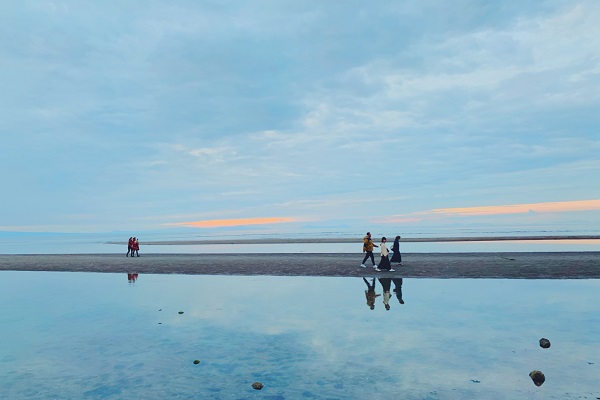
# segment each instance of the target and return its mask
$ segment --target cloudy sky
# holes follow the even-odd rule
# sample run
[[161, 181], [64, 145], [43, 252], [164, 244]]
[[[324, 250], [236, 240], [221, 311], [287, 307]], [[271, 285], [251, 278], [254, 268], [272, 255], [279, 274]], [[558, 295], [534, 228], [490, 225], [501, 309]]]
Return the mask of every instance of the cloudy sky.
[[0, 231], [98, 232], [152, 230], [190, 226], [197, 230], [222, 226], [272, 232], [364, 231], [374, 229], [402, 232], [472, 229], [481, 231], [538, 230], [591, 231], [600, 226], [600, 3], [596, 1], [396, 1], [114, 1], [23, 1], [0, 2], [0, 176], [3, 186], [0, 213]]

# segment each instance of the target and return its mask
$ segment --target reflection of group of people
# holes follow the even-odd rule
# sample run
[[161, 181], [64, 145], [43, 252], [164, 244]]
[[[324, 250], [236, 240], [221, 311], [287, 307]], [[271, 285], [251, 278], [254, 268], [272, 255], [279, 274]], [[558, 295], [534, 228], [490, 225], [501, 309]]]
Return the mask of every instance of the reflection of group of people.
[[128, 281], [131, 284], [135, 283], [135, 282], [138, 278], [138, 273], [127, 273]]
[[[394, 282], [394, 287], [393, 291], [400, 304], [404, 304], [404, 301], [402, 297], [402, 290], [403, 278], [378, 278], [383, 290], [383, 303], [386, 310], [390, 310], [390, 306], [389, 301], [391, 297], [391, 283]], [[367, 285], [367, 290], [365, 290], [366, 302], [370, 309], [374, 311], [376, 297], [382, 296], [380, 294], [376, 294], [376, 278], [372, 278], [371, 284], [365, 277], [362, 278]]]
[[[402, 265], [402, 260], [399, 245], [400, 236], [396, 236], [392, 248], [393, 255], [391, 261], [389, 258], [389, 251], [386, 244], [387, 242], [387, 237], [382, 237], [381, 242], [379, 246], [374, 244], [371, 238], [371, 233], [367, 232], [366, 236], [363, 239], [363, 252], [366, 253], [361, 265], [362, 268], [366, 268], [365, 262], [370, 258], [375, 271], [381, 271], [383, 270], [392, 272], [396, 271], [391, 267], [391, 262], [396, 262], [398, 267]], [[379, 264], [375, 263], [373, 252], [374, 247], [380, 247], [380, 254], [381, 258]]]
[[128, 257], [130, 253], [132, 258], [133, 256], [134, 258], [134, 252], [139, 258], [139, 243], [137, 238], [135, 237], [130, 237], [128, 241], [128, 250], [126, 256]]

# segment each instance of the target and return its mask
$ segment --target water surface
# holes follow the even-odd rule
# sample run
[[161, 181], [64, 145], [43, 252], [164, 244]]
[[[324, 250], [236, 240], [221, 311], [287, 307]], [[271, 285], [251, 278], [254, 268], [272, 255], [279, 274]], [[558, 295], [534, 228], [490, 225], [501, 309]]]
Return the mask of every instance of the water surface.
[[[133, 398], [284, 399], [318, 398], [337, 399], [458, 399], [473, 398], [508, 399], [571, 399], [600, 397], [597, 378], [600, 374], [600, 280], [523, 280], [403, 279], [401, 305], [391, 281], [390, 310], [385, 309], [382, 295], [376, 297], [373, 311], [368, 307], [365, 294], [367, 287], [362, 278], [147, 275], [116, 274], [0, 271], [0, 397], [19, 399], [129, 399]], [[536, 388], [528, 375], [534, 368], [544, 372], [547, 382]], [[550, 349], [541, 349], [537, 341], [544, 336], [553, 343]], [[257, 380], [266, 385], [260, 393], [249, 386]], [[382, 282], [376, 280], [376, 294], [383, 294]]]

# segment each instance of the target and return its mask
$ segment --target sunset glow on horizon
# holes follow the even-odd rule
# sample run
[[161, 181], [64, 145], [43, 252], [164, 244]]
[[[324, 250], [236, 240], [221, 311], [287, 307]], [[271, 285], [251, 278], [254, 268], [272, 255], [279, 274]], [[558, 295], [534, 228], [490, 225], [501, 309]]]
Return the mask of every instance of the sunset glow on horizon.
[[517, 214], [533, 212], [546, 213], [580, 211], [600, 210], [600, 200], [584, 200], [580, 201], [552, 202], [521, 204], [510, 205], [490, 206], [455, 208], [436, 209], [429, 211], [434, 214], [459, 215], [489, 215], [512, 214]]
[[269, 217], [265, 218], [251, 218], [229, 219], [205, 220], [176, 223], [164, 224], [171, 226], [185, 226], [199, 228], [209, 228], [230, 227], [239, 226], [256, 225], [275, 224], [295, 222], [299, 220], [297, 218], [287, 217]]
[[501, 215], [517, 214], [536, 213], [555, 213], [600, 210], [600, 198], [593, 200], [570, 201], [560, 202], [548, 202], [491, 206], [464, 207], [458, 208], [443, 208], [414, 213], [394, 215], [389, 220], [378, 220], [377, 222], [383, 223], [414, 222], [417, 220], [431, 219], [436, 217], [451, 216], [478, 216]]

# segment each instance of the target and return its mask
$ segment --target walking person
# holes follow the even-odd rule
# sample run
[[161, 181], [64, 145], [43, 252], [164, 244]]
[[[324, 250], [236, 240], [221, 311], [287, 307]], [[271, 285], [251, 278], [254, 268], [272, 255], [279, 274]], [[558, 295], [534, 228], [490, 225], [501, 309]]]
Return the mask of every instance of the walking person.
[[389, 258], [389, 251], [387, 248], [386, 244], [387, 240], [386, 237], [382, 237], [380, 246], [380, 253], [381, 257], [380, 262], [378, 268], [375, 268], [376, 271], [387, 271], [394, 272], [395, 270], [391, 268], [391, 266]]
[[392, 246], [392, 249], [393, 255], [390, 261], [398, 263], [396, 266], [402, 266], [402, 259], [401, 254], [399, 248], [399, 241], [401, 237], [400, 235], [396, 236]]
[[366, 253], [361, 265], [362, 268], [366, 268], [365, 262], [366, 262], [368, 258], [370, 258], [372, 262], [374, 270], [378, 267], [375, 263], [373, 252], [373, 248], [378, 246], [373, 243], [371, 237], [371, 233], [367, 232], [366, 236], [363, 239], [363, 252]]
[[[128, 241], [128, 250], [126, 254], [126, 257], [128, 257], [131, 252], [132, 254], [133, 238], [134, 237], [130, 237]], [[133, 257], [133, 254], [132, 255]]]
[[138, 239], [134, 237], [133, 240], [131, 256], [133, 257], [134, 255], [134, 251], [136, 254], [138, 258], [139, 256], [139, 243]]

